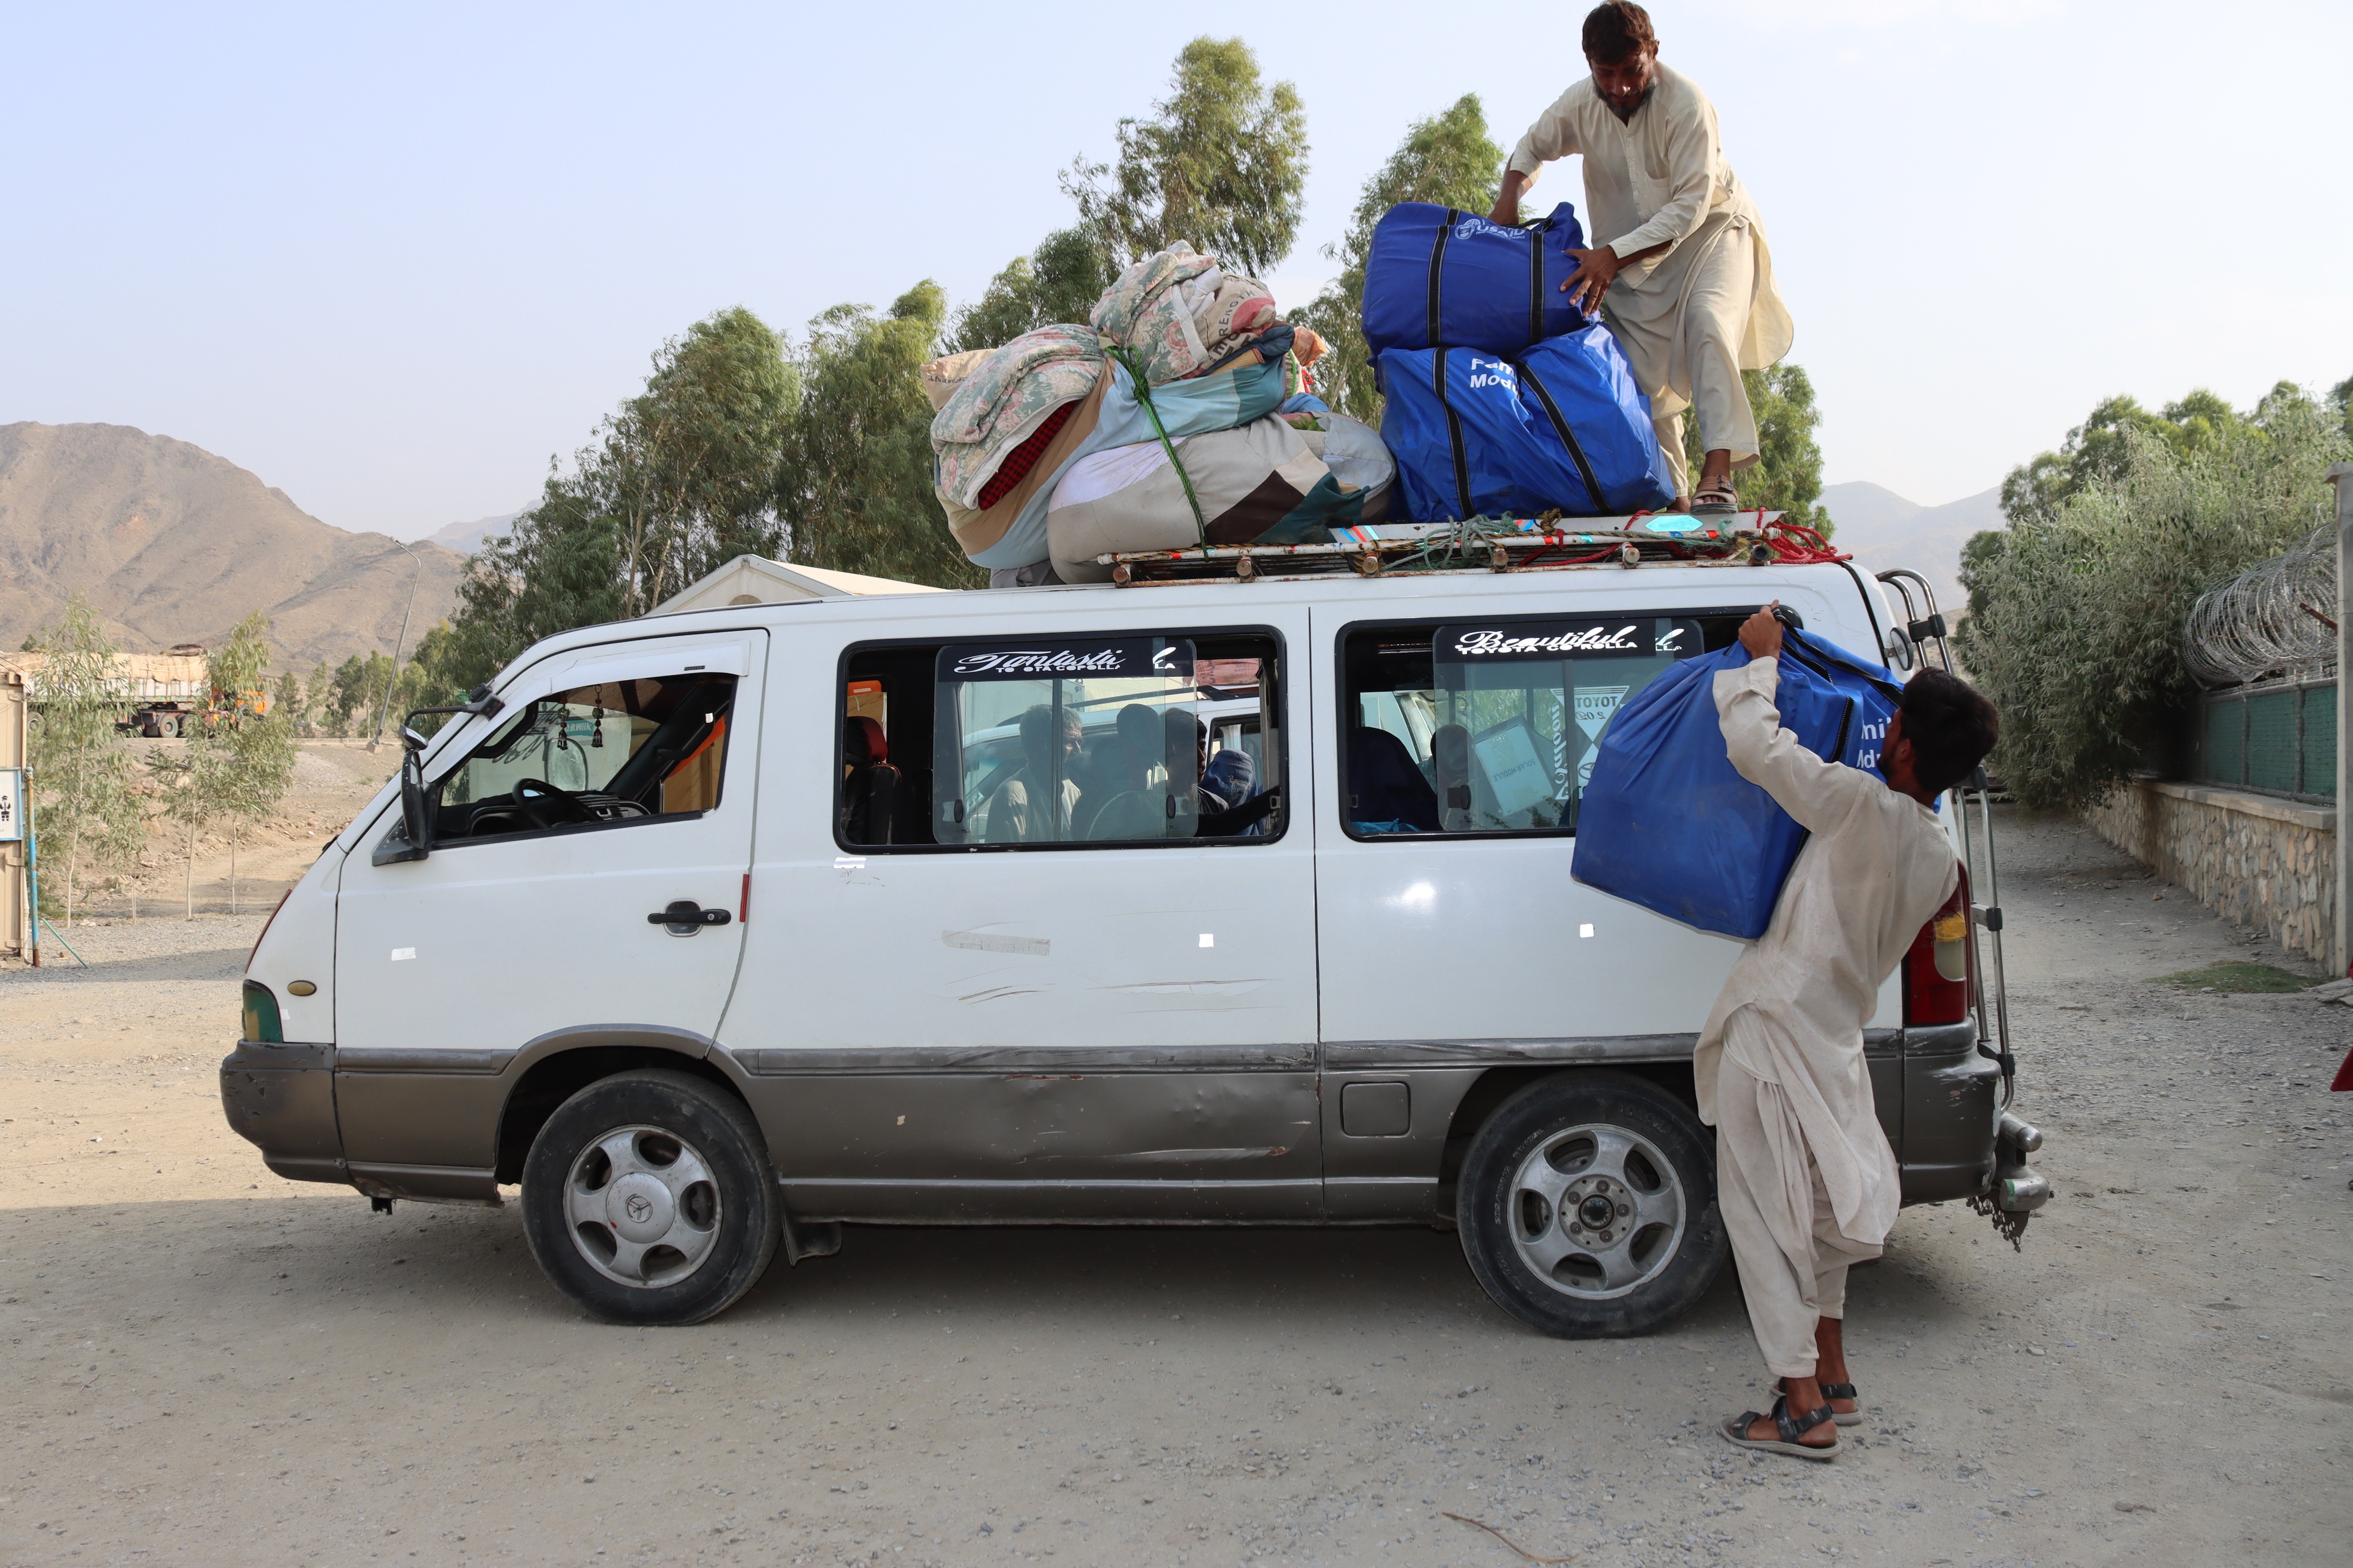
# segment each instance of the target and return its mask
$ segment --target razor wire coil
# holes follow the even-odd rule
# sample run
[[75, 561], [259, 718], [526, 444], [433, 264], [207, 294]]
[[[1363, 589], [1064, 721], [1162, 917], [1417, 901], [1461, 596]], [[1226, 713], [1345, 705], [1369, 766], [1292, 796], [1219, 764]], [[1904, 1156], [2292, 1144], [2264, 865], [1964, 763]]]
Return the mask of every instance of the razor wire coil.
[[2182, 652], [2185, 668], [2200, 685], [2212, 689], [2274, 678], [2306, 678], [2333, 671], [2337, 661], [2338, 600], [2337, 527], [2325, 523], [2293, 549], [2260, 563], [2200, 595], [2185, 622]]

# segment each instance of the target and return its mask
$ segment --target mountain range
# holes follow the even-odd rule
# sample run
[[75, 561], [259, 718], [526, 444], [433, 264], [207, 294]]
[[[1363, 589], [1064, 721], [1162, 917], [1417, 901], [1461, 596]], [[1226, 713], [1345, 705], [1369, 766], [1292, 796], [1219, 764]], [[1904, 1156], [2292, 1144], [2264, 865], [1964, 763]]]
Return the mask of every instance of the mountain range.
[[1967, 602], [1957, 576], [1961, 548], [1973, 533], [2006, 527], [1997, 488], [1938, 506], [1922, 506], [1878, 485], [1862, 480], [1825, 486], [1820, 502], [1834, 522], [1833, 545], [1854, 555], [1858, 564], [1874, 573], [1899, 567], [1917, 572], [1932, 584], [1939, 606], [1950, 624]]
[[[385, 534], [347, 532], [303, 511], [288, 495], [231, 462], [185, 442], [118, 425], [0, 425], [0, 647], [12, 647], [57, 618], [72, 592], [86, 593], [112, 637], [129, 651], [148, 652], [180, 643], [216, 644], [251, 610], [266, 613], [280, 661], [302, 669], [394, 645], [414, 586], [408, 644], [454, 609], [465, 556], [513, 522], [515, 512], [456, 522], [406, 548]], [[1957, 577], [1961, 547], [1975, 531], [2004, 526], [1996, 489], [1938, 506], [1923, 506], [1874, 483], [1853, 481], [1827, 486], [1820, 500], [1836, 525], [1834, 542], [1873, 573], [1905, 566], [1927, 578], [1949, 617], [1966, 602]]]
[[119, 425], [0, 425], [0, 647], [13, 647], [58, 618], [72, 593], [86, 594], [111, 637], [128, 652], [149, 652], [184, 642], [215, 646], [252, 610], [267, 614], [278, 665], [303, 669], [394, 645], [414, 595], [408, 644], [454, 608], [464, 557], [431, 541], [406, 547], [385, 534], [347, 532], [305, 512], [288, 496], [246, 469], [188, 443]]

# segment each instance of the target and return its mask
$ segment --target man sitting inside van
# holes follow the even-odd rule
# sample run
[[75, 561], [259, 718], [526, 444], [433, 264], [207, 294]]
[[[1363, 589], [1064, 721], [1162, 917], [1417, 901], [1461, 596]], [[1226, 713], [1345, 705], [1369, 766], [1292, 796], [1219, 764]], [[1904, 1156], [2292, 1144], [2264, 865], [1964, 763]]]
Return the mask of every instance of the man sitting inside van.
[[1071, 776], [1071, 764], [1081, 745], [1083, 723], [1075, 709], [1062, 708], [1058, 726], [1054, 709], [1041, 703], [1024, 711], [1017, 722], [1024, 762], [993, 789], [986, 807], [985, 842], [993, 843], [1048, 843], [1068, 841], [1081, 788]]
[[1695, 1049], [1694, 1083], [1700, 1119], [1717, 1129], [1717, 1196], [1757, 1341], [1781, 1389], [1768, 1415], [1745, 1412], [1721, 1429], [1737, 1446], [1820, 1460], [1837, 1452], [1836, 1426], [1862, 1419], [1841, 1346], [1848, 1267], [1879, 1256], [1901, 1201], [1899, 1169], [1875, 1110], [1861, 1033], [1884, 984], [1921, 929], [1955, 891], [1960, 868], [1935, 811], [1940, 795], [1967, 779], [1995, 744], [1999, 723], [1993, 705], [1959, 679], [1931, 669], [1913, 676], [1887, 728], [1877, 772], [1823, 761], [1782, 725], [1776, 705], [1782, 630], [1769, 605], [1743, 624], [1738, 636], [1752, 662], [1714, 675], [1713, 694], [1730, 759], [1741, 775], [1767, 791], [1810, 836], [1783, 887], [1765, 935], [1744, 952], [1723, 987]]

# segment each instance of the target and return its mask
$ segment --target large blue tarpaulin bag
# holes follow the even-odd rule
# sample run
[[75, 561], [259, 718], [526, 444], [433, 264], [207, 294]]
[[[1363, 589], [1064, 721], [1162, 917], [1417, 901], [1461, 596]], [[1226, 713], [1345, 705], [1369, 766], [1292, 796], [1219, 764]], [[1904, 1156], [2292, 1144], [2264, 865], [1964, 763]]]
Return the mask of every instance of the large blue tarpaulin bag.
[[1398, 465], [1392, 515], [1425, 523], [1479, 516], [1535, 516], [1555, 508], [1570, 516], [1620, 515], [1669, 506], [1675, 493], [1645, 397], [1609, 328], [1599, 322], [1546, 342], [1516, 358], [1468, 348], [1388, 351], [1377, 362], [1385, 404], [1381, 436]]
[[1573, 204], [1563, 202], [1547, 217], [1525, 226], [1498, 226], [1481, 215], [1424, 202], [1394, 205], [1377, 224], [1368, 250], [1362, 310], [1363, 332], [1369, 353], [1460, 345], [1507, 355], [1584, 326], [1588, 319], [1560, 287], [1579, 265], [1569, 250], [1586, 247]]
[[[1750, 662], [1739, 644], [1683, 660], [1625, 700], [1603, 731], [1579, 807], [1571, 878], [1699, 929], [1747, 940], [1762, 936], [1808, 833], [1759, 787], [1739, 775], [1730, 761], [1711, 690], [1715, 673]], [[1776, 701], [1783, 725], [1817, 756], [1875, 772], [1886, 728], [1902, 689], [1883, 668], [1867, 665], [1821, 638], [1791, 628], [1786, 631]]]

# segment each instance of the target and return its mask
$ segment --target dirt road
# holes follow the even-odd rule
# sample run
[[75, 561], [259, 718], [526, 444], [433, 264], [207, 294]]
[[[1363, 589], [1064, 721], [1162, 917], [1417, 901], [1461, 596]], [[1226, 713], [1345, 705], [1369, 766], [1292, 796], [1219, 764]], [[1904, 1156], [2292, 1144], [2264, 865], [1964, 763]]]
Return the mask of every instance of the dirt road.
[[2353, 1538], [2352, 1097], [2324, 1092], [2353, 1032], [2353, 1012], [2292, 995], [2191, 994], [2148, 980], [2224, 958], [2278, 961], [2068, 824], [2005, 825], [2021, 1112], [2045, 1128], [2056, 1197], [2016, 1254], [1966, 1210], [1907, 1210], [1883, 1262], [1856, 1274], [1848, 1341], [1872, 1416], [1832, 1466], [1737, 1454], [1710, 1426], [1766, 1395], [1732, 1279], [1670, 1331], [1639, 1342], [1556, 1343], [1528, 1332], [1481, 1297], [1451, 1237], [1428, 1232], [850, 1231], [841, 1256], [776, 1269], [727, 1317], [695, 1330], [620, 1330], [584, 1321], [537, 1276], [513, 1209], [371, 1212], [357, 1195], [278, 1182], [221, 1121], [214, 1071], [235, 1031], [236, 980], [259, 917], [151, 921], [77, 932], [94, 968], [0, 972], [0, 1563], [1297, 1563], [1515, 1564], [1521, 1558], [1448, 1511], [1487, 1521], [1537, 1557], [1586, 1563], [2343, 1563]]

